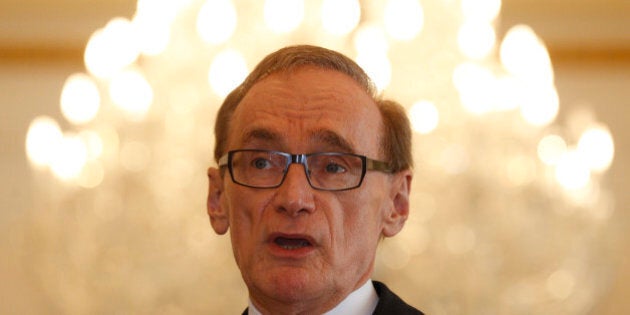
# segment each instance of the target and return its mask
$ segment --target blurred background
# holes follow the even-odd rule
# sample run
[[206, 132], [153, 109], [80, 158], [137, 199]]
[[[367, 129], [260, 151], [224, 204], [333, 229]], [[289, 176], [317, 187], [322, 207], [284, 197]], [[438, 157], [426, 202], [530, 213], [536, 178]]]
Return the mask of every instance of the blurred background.
[[374, 277], [388, 283], [407, 300], [430, 314], [629, 314], [630, 252], [625, 231], [630, 227], [630, 197], [624, 188], [630, 186], [630, 151], [630, 2], [623, 0], [535, 0], [471, 1], [462, 0], [384, 1], [262, 1], [0, 0], [0, 206], [0, 314], [166, 313], [240, 313], [246, 304], [246, 292], [231, 256], [229, 240], [212, 234], [205, 213], [205, 168], [212, 163], [214, 113], [226, 92], [263, 56], [287, 43], [315, 43], [345, 52], [367, 69], [384, 93], [405, 103], [414, 124], [416, 168], [412, 217], [404, 234], [383, 244]]

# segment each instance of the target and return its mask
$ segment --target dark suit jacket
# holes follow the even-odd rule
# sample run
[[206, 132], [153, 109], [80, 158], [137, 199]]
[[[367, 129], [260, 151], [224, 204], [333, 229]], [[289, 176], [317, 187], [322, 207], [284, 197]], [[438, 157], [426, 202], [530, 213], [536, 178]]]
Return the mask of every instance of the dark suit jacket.
[[[372, 315], [423, 315], [423, 313], [411, 306], [407, 304], [394, 293], [384, 284], [377, 281], [373, 281], [373, 285], [379, 297], [378, 303]], [[246, 308], [242, 315], [247, 315], [248, 311]]]

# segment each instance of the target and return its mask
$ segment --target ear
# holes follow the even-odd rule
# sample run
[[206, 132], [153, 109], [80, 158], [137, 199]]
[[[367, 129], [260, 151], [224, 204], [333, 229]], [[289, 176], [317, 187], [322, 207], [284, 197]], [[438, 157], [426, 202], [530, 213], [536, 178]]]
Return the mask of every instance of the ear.
[[383, 232], [383, 237], [392, 237], [401, 231], [409, 215], [409, 199], [412, 177], [412, 170], [404, 170], [393, 175], [391, 189], [390, 193], [391, 205], [387, 210], [385, 217]]
[[210, 220], [210, 222], [215, 232], [220, 235], [225, 234], [228, 230], [229, 226], [228, 211], [222, 206], [221, 199], [224, 190], [223, 185], [223, 179], [218, 168], [210, 167], [207, 172], [209, 181], [209, 189], [207, 201], [207, 210]]

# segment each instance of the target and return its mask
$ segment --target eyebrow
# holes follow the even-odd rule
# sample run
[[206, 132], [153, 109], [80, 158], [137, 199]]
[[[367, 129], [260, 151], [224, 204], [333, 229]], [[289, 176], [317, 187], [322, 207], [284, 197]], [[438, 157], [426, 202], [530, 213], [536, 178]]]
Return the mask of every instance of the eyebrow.
[[248, 143], [256, 141], [261, 141], [272, 142], [277, 141], [281, 138], [278, 134], [267, 129], [257, 128], [259, 129], [253, 129], [245, 133], [243, 139], [243, 143]]
[[323, 143], [335, 148], [335, 150], [339, 150], [348, 153], [354, 153], [355, 151], [351, 143], [335, 132], [331, 130], [325, 129], [320, 129], [312, 133], [310, 137], [314, 142]]
[[[355, 153], [354, 147], [352, 144], [337, 133], [328, 129], [319, 129], [312, 132], [306, 140], [319, 144], [323, 144], [329, 147], [333, 150], [348, 153]], [[257, 128], [247, 131], [244, 135], [243, 140], [243, 144], [251, 144], [257, 142], [275, 143], [275, 144], [280, 145], [283, 143], [281, 135], [273, 131], [262, 128]]]

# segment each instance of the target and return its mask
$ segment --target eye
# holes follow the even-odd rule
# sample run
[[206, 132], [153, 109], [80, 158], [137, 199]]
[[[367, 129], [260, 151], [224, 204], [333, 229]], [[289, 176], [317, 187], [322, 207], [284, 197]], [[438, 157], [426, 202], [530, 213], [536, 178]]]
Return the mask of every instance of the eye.
[[256, 158], [251, 162], [252, 166], [256, 168], [257, 169], [265, 169], [270, 168], [272, 164], [270, 160], [262, 158]]
[[346, 172], [346, 168], [338, 164], [333, 162], [330, 162], [325, 165], [325, 171], [328, 173], [342, 173]]

